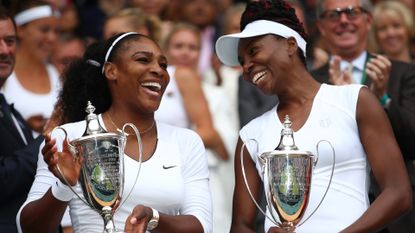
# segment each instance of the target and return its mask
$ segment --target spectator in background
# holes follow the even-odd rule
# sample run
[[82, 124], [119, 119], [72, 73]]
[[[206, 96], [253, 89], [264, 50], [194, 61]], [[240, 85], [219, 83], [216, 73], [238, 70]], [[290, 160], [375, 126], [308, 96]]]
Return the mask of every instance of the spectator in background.
[[161, 22], [158, 17], [148, 14], [142, 10], [138, 8], [127, 8], [123, 9], [108, 17], [104, 25], [103, 32], [103, 38], [107, 39], [114, 35], [124, 32], [134, 31], [144, 35], [148, 36], [160, 44], [161, 36]]
[[160, 22], [160, 33], [161, 31], [160, 38], [156, 41], [160, 44], [162, 41], [168, 34], [177, 20], [178, 15], [177, 14], [179, 9], [180, 1], [182, 0], [150, 0], [152, 1], [144, 0], [129, 0], [129, 7], [139, 8], [147, 14], [152, 17], [157, 18]]
[[80, 23], [79, 14], [77, 9], [73, 2], [69, 2], [61, 7], [60, 10], [61, 16], [59, 20], [58, 26], [60, 34], [76, 34], [76, 35], [80, 34]]
[[201, 44], [199, 64], [199, 71], [202, 75], [211, 65], [211, 61], [214, 48], [214, 42], [217, 36], [216, 24], [216, 20], [218, 12], [218, 5], [217, 0], [181, 0], [180, 8], [180, 20], [198, 27], [201, 32]]
[[80, 36], [87, 38], [91, 38], [95, 40], [101, 40], [103, 35], [102, 29], [106, 19], [111, 15], [123, 9], [126, 5], [126, 0], [89, 0], [87, 1], [73, 1], [74, 5], [75, 3], [78, 10], [80, 25]]
[[[224, 233], [229, 232], [231, 219], [231, 211], [228, 204], [230, 200], [227, 195], [225, 187], [226, 183], [221, 181], [226, 179], [219, 171], [221, 165], [228, 160], [229, 155], [233, 149], [227, 148], [223, 136], [230, 132], [225, 132], [225, 134], [219, 134], [219, 129], [226, 130], [231, 122], [228, 121], [226, 111], [230, 108], [224, 95], [216, 89], [212, 90], [213, 86], [203, 85], [198, 70], [198, 61], [200, 54], [200, 33], [197, 27], [187, 24], [177, 24], [173, 28], [167, 38], [164, 46], [167, 57], [171, 66], [168, 69], [171, 79], [162, 100], [159, 108], [155, 114], [156, 119], [162, 122], [182, 127], [194, 129], [201, 137], [207, 150], [210, 190], [212, 194], [213, 210], [213, 232], [218, 233]], [[215, 121], [218, 117], [222, 122]], [[215, 129], [215, 123], [220, 127]], [[238, 139], [235, 136], [233, 140]]]
[[[64, 82], [63, 78], [64, 78], [63, 74], [72, 62], [82, 57], [86, 48], [87, 44], [83, 39], [74, 35], [65, 34], [61, 34], [56, 45], [56, 46], [51, 55], [50, 61], [57, 69], [60, 75], [61, 82]], [[57, 126], [64, 123], [63, 114], [62, 104], [58, 98], [56, 103], [52, 114], [50, 118], [47, 122], [44, 128], [45, 135], [53, 130]]]
[[65, 70], [69, 65], [73, 61], [82, 57], [86, 47], [86, 42], [81, 38], [71, 34], [61, 34], [58, 39], [56, 45], [51, 54], [50, 61], [56, 68], [59, 74], [62, 75]]
[[[34, 141], [32, 135], [31, 130], [26, 124], [24, 120], [16, 109], [7, 102], [8, 96], [4, 96], [0, 89], [0, 185], [3, 189], [0, 193], [0, 198], [2, 200], [0, 211], [0, 232], [9, 233], [17, 233], [15, 218], [18, 210], [23, 203], [32, 184], [36, 170], [37, 154], [39, 150], [39, 145], [38, 140], [44, 140], [40, 138]], [[0, 7], [0, 88], [1, 88], [11, 74], [14, 68], [17, 43], [17, 39], [16, 28], [13, 19], [1, 5]]]
[[57, 27], [58, 19], [56, 11], [49, 5], [45, 5], [42, 1], [34, 0], [30, 0], [22, 3], [19, 7], [18, 13], [14, 17], [17, 25], [18, 47], [16, 57], [16, 63], [14, 72], [8, 79], [3, 87], [3, 91], [7, 95], [10, 102], [17, 108], [34, 132], [42, 134], [44, 125], [52, 113], [54, 104], [56, 101], [58, 93], [60, 87], [59, 74], [55, 67], [47, 61], [55, 45], [57, 37]]
[[414, 19], [411, 11], [402, 3], [398, 1], [382, 1], [375, 5], [373, 12], [372, 40], [376, 45], [375, 52], [381, 53], [385, 55], [390, 59], [411, 63], [415, 62], [414, 54], [411, 54], [411, 43], [415, 36], [415, 28]]
[[[352, 83], [366, 84], [376, 96], [386, 111], [398, 143], [402, 152], [411, 181], [413, 191], [415, 186], [415, 132], [415, 65], [398, 61], [390, 61], [382, 55], [371, 54], [367, 52], [368, 39], [372, 21], [370, 0], [345, 0], [341, 1], [331, 0], [320, 0], [317, 9], [318, 27], [327, 44], [331, 54], [330, 62], [311, 73], [318, 81], [340, 85]], [[415, 211], [413, 210], [395, 224], [390, 225], [402, 229], [411, 232], [415, 229]], [[377, 193], [376, 186], [372, 185], [372, 195]], [[376, 184], [374, 179], [371, 184]]]
[[200, 33], [198, 28], [188, 24], [177, 24], [172, 30], [168, 36], [163, 46], [167, 57], [169, 61], [168, 71], [171, 78], [159, 108], [155, 115], [156, 119], [169, 124], [186, 128], [193, 128], [201, 137], [206, 148], [213, 150], [218, 157], [223, 160], [227, 160], [229, 156], [222, 139], [213, 126], [211, 114], [209, 111], [207, 102], [202, 90], [200, 74], [197, 66], [200, 53]]

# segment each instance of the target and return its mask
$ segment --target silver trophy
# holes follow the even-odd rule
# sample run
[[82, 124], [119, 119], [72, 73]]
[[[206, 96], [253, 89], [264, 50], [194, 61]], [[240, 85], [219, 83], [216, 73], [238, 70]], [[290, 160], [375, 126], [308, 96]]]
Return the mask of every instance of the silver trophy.
[[[89, 114], [86, 117], [86, 129], [82, 137], [71, 141], [69, 144], [69, 149], [74, 159], [79, 156], [83, 157], [83, 162], [81, 168], [81, 173], [79, 179], [83, 193], [83, 198], [74, 190], [66, 179], [61, 169], [57, 165], [57, 168], [62, 178], [71, 189], [82, 201], [100, 214], [104, 221], [104, 232], [110, 233], [123, 232], [115, 228], [113, 220], [113, 215], [116, 209], [120, 206], [123, 193], [124, 175], [124, 150], [127, 140], [125, 128], [130, 126], [134, 131], [137, 137], [139, 154], [139, 166], [136, 179], [137, 179], [140, 171], [142, 159], [142, 145], [139, 132], [133, 124], [127, 122], [123, 127], [121, 133], [109, 133], [105, 131], [99, 123], [97, 115], [94, 114], [95, 108], [89, 100], [85, 111]], [[67, 133], [63, 127], [58, 127], [55, 129], [60, 129], [64, 131], [66, 141]]]
[[[245, 143], [241, 149], [241, 162], [243, 178], [251, 198], [257, 207], [271, 222], [287, 231], [293, 231], [312, 216], [321, 204], [330, 186], [334, 170], [335, 162], [335, 154], [334, 149], [328, 141], [322, 140], [317, 145], [317, 156], [308, 151], [300, 151], [295, 144], [291, 122], [287, 115], [284, 122], [284, 127], [281, 132], [281, 138], [279, 144], [275, 150], [263, 153], [258, 156], [262, 169], [264, 188], [266, 197], [267, 207], [271, 216], [270, 218], [254, 199], [249, 187], [246, 176], [243, 161], [243, 154]], [[325, 192], [315, 210], [300, 224], [308, 204], [313, 170], [317, 163], [318, 159], [319, 144], [326, 141], [331, 147], [333, 154], [333, 164], [329, 183]]]

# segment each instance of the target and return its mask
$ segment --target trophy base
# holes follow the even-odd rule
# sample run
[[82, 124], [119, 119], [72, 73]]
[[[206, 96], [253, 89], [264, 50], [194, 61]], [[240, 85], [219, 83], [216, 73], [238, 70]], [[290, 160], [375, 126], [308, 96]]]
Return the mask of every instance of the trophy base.
[[283, 229], [284, 232], [295, 233], [295, 227], [293, 223], [291, 222], [286, 222], [279, 224], [279, 226], [282, 230]]

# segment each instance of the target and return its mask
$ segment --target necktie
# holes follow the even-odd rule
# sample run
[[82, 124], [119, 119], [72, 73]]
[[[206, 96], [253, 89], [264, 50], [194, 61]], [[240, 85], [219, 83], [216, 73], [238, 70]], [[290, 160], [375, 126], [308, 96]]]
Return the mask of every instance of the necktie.
[[14, 116], [18, 123], [20, 128], [22, 131], [25, 137], [27, 143], [31, 142], [33, 140], [33, 136], [31, 130], [27, 127], [25, 122], [21, 115], [14, 109], [13, 105], [9, 106], [5, 99], [4, 95], [0, 92], [0, 118], [3, 118], [5, 123], [9, 128], [20, 136], [19, 132], [16, 127], [18, 127], [13, 120], [12, 114]]
[[13, 103], [10, 107], [11, 112], [18, 122], [20, 127], [22, 130], [28, 143], [32, 141], [34, 139], [33, 136], [31, 128], [26, 124], [26, 122], [19, 112], [15, 109]]
[[348, 71], [351, 76], [353, 73], [353, 71], [354, 67], [352, 63], [349, 63], [347, 67], [347, 73]]
[[4, 95], [1, 92], [0, 95], [0, 117], [6, 120], [4, 121], [9, 127], [13, 128], [15, 127], [11, 116], [10, 108], [5, 99]]

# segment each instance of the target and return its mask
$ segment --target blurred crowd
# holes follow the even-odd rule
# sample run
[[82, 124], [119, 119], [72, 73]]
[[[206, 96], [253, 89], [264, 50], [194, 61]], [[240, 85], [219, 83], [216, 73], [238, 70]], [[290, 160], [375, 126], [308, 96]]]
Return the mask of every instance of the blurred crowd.
[[[61, 122], [56, 102], [64, 76], [61, 75], [72, 61], [82, 56], [86, 47], [95, 41], [105, 39], [122, 32], [135, 31], [148, 36], [157, 41], [168, 58], [170, 80], [155, 119], [171, 124], [193, 129], [201, 136], [208, 153], [210, 183], [213, 201], [213, 233], [229, 232], [232, 216], [232, 196], [234, 184], [233, 157], [240, 128], [251, 120], [273, 107], [278, 101], [275, 96], [265, 96], [250, 83], [241, 81], [241, 68], [222, 65], [216, 56], [214, 47], [217, 39], [223, 34], [236, 33], [240, 31], [239, 21], [247, 1], [217, 0], [14, 0], [2, 0], [2, 5], [15, 15], [46, 2], [55, 8], [54, 17], [29, 21], [16, 22], [18, 42], [15, 68], [13, 73], [4, 84], [1, 91], [22, 115], [32, 130], [35, 137], [48, 132], [55, 126], [54, 121]], [[415, 2], [411, 0], [373, 0], [372, 23], [367, 50], [371, 53], [384, 55], [389, 59], [415, 64]], [[318, 0], [289, 0], [301, 22], [305, 25], [309, 38], [306, 64], [309, 70], [315, 70], [322, 67], [330, 61], [330, 53], [327, 43], [318, 30], [317, 23], [319, 17], [317, 7]], [[63, 228], [70, 232], [70, 222], [67, 217], [62, 223]], [[354, 12], [345, 12], [348, 16]], [[333, 14], [325, 17], [337, 17]]]

